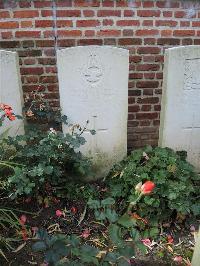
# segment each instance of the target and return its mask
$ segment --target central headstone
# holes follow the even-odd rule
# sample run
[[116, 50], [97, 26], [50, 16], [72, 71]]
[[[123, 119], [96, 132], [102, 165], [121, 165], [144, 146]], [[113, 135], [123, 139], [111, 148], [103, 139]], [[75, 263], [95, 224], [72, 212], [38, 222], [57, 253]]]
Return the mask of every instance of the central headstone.
[[[22, 96], [22, 92], [19, 68], [19, 59], [17, 53], [15, 52], [8, 51], [4, 50], [0, 50], [0, 103], [6, 104], [11, 106], [15, 114], [18, 115], [22, 116], [22, 109], [23, 103]], [[17, 120], [11, 122], [6, 119], [4, 122], [2, 127], [0, 127], [0, 134], [4, 132], [8, 129], [8, 135], [13, 136], [19, 135], [24, 133], [24, 127], [23, 120], [19, 119], [15, 119]]]
[[163, 90], [161, 114], [161, 120], [159, 144], [163, 147], [169, 147], [178, 150], [186, 150], [188, 154], [188, 160], [195, 166], [198, 171], [200, 171], [200, 46], [188, 46], [186, 47], [171, 48], [166, 50], [164, 66], [164, 75]]
[[[58, 63], [58, 70], [60, 98], [62, 113], [68, 116], [70, 122], [74, 124], [78, 123], [83, 127], [88, 119], [89, 122], [83, 136], [86, 138], [86, 144], [80, 149], [84, 154], [92, 158], [95, 170], [95, 178], [103, 177], [109, 170], [113, 164], [123, 159], [127, 152], [127, 123], [128, 101], [128, 56], [129, 58], [128, 50], [107, 46], [85, 46], [81, 47], [68, 48], [58, 51], [57, 55]], [[90, 134], [90, 130], [96, 130], [95, 136]], [[67, 132], [67, 126], [63, 125], [64, 132]]]

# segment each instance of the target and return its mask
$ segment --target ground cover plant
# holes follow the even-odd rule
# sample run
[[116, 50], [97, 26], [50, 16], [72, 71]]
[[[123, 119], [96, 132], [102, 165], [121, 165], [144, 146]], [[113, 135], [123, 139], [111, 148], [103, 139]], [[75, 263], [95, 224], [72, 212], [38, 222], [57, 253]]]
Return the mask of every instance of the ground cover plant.
[[[191, 165], [187, 163], [185, 153], [177, 153], [169, 149], [149, 147], [135, 151], [121, 162], [115, 165], [107, 177], [103, 180], [90, 184], [83, 182], [84, 177], [91, 173], [92, 167], [90, 159], [85, 157], [75, 149], [86, 143], [82, 135], [87, 125], [87, 121], [85, 126], [69, 125], [71, 131], [65, 135], [55, 128], [26, 131], [25, 135], [12, 138], [1, 137], [0, 146], [1, 151], [0, 163], [1, 187], [0, 228], [1, 261], [3, 265], [120, 265], [168, 265], [190, 265], [193, 249], [195, 232], [198, 228], [199, 210], [199, 177]], [[8, 119], [12, 122], [16, 117], [10, 106], [2, 105], [1, 121]], [[37, 103], [34, 111], [27, 107], [26, 114], [36, 115]]]

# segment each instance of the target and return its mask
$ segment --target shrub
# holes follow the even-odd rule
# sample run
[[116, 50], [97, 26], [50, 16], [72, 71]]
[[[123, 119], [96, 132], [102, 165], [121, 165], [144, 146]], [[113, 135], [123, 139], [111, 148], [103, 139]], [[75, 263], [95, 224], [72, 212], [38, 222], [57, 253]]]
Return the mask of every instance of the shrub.
[[183, 214], [189, 214], [200, 215], [200, 204], [199, 191], [200, 177], [194, 170], [193, 166], [186, 161], [183, 153], [174, 151], [168, 148], [161, 148], [157, 147], [155, 148], [147, 147], [147, 148], [134, 151], [132, 154], [119, 164], [115, 165], [108, 177], [107, 176], [106, 182], [109, 188], [109, 193], [112, 197], [125, 200], [122, 202], [130, 202], [135, 200], [135, 187], [139, 182], [143, 182], [147, 180], [153, 181], [156, 185], [154, 192], [151, 196], [144, 197], [137, 205], [137, 215], [147, 218], [150, 222], [155, 223], [155, 220], [161, 222], [172, 217], [172, 215]]
[[30, 195], [34, 196], [41, 195], [48, 195], [57, 192], [58, 187], [64, 189], [70, 180], [79, 179], [83, 178], [91, 172], [91, 161], [75, 150], [85, 143], [85, 139], [80, 135], [84, 132], [78, 125], [77, 127], [78, 131], [74, 129], [72, 133], [63, 134], [52, 129], [49, 132], [35, 131], [30, 132], [22, 136], [18, 136], [15, 138], [7, 138], [7, 145], [15, 147], [16, 153], [12, 161], [13, 162], [20, 165], [14, 167], [14, 174], [9, 177], [7, 187], [12, 198], [22, 195]]

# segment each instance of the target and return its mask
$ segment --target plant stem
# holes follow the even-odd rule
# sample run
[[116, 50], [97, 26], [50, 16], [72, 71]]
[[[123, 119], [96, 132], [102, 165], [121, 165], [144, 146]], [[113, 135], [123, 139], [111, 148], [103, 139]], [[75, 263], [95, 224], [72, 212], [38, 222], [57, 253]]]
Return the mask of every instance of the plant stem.
[[143, 195], [141, 192], [138, 197], [135, 201], [129, 203], [127, 210], [127, 213], [131, 211], [133, 206], [135, 206], [139, 200], [140, 200]]

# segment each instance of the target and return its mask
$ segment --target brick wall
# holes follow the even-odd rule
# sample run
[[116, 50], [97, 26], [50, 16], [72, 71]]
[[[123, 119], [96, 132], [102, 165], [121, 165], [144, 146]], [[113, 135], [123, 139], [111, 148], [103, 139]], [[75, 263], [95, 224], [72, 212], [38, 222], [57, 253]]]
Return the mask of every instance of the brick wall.
[[143, 146], [147, 144], [156, 145], [158, 138], [159, 117], [163, 71], [163, 56], [165, 48], [181, 45], [200, 44], [200, 5], [198, 1], [144, 1], [132, 0], [128, 1], [96, 0], [51, 0], [34, 1], [22, 0], [0, 0], [0, 48], [18, 51], [20, 58], [21, 74], [24, 93], [36, 90], [39, 85], [53, 106], [59, 106], [59, 96], [55, 53], [57, 49], [79, 45], [111, 45], [130, 49], [129, 96], [128, 137], [128, 145], [130, 149]]

